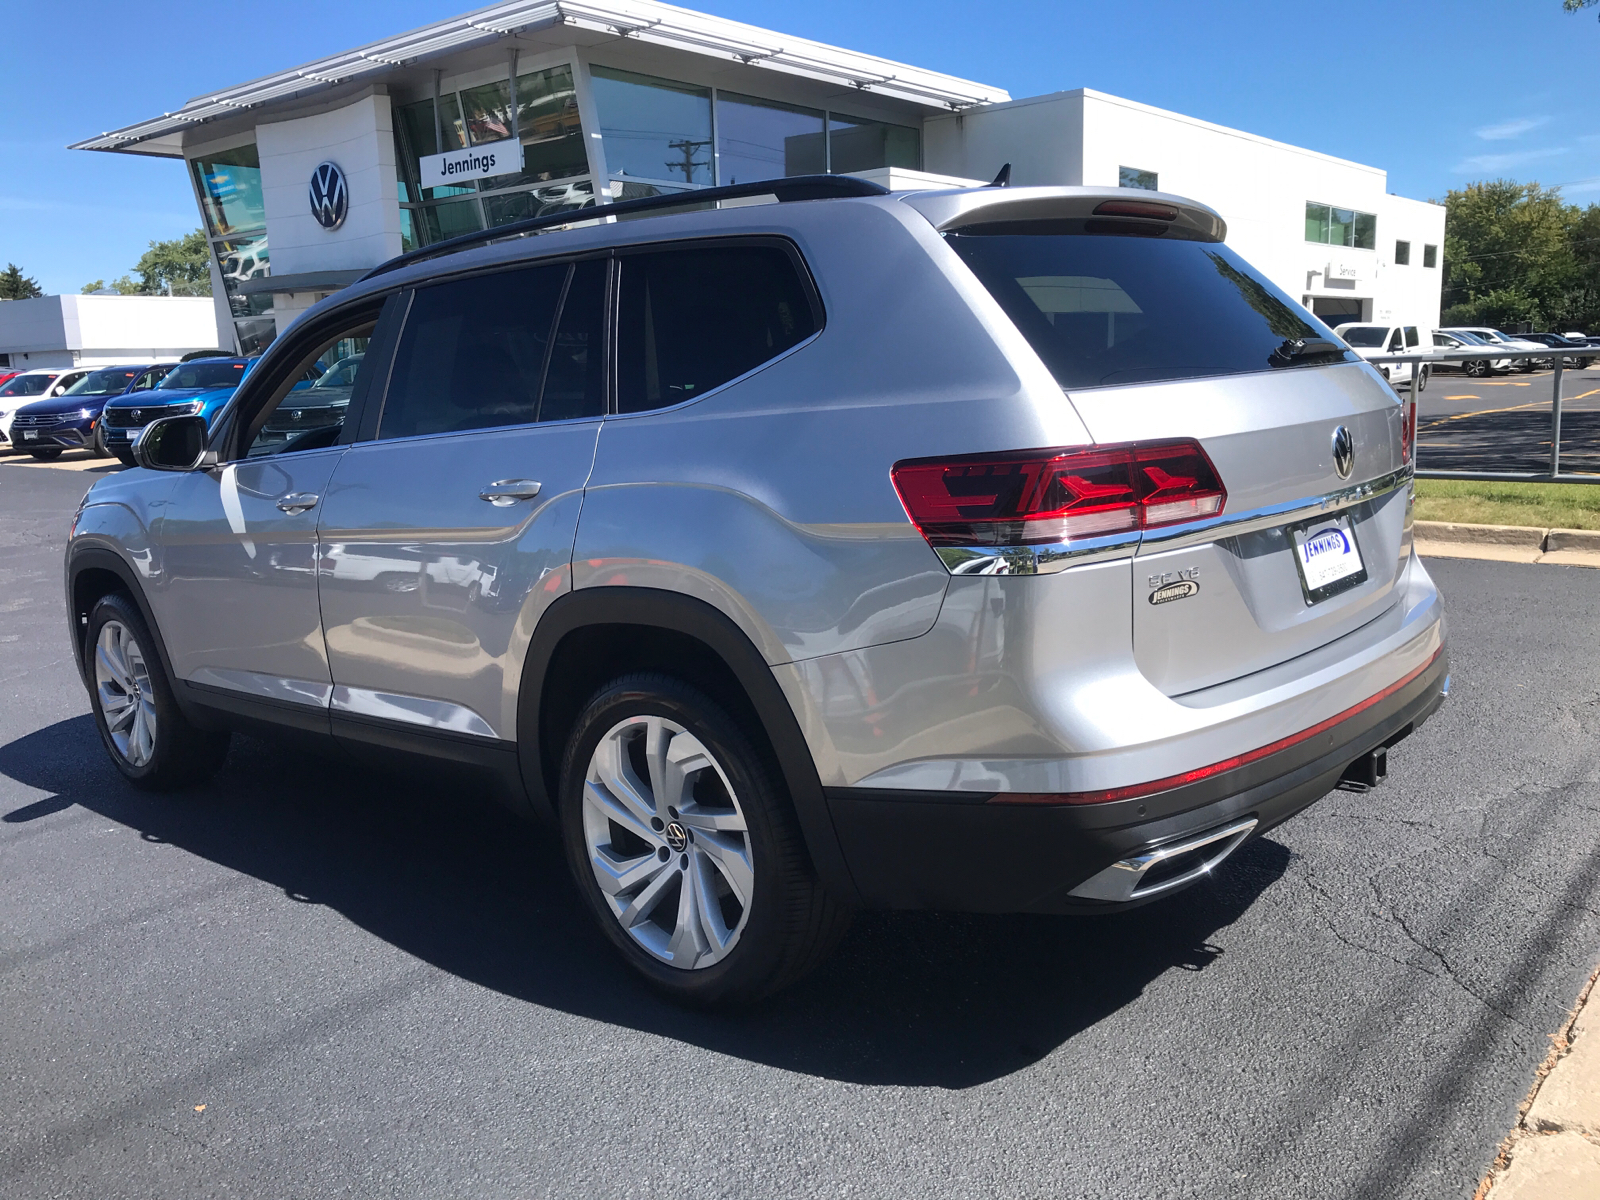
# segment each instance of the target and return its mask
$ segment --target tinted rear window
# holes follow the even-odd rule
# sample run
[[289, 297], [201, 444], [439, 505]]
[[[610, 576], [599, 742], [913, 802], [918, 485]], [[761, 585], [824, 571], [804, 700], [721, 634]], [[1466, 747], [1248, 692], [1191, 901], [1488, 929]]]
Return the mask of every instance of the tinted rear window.
[[1091, 234], [965, 234], [947, 235], [950, 244], [1009, 315], [1062, 386], [1071, 389], [1263, 371], [1281, 366], [1313, 366], [1355, 358], [1345, 352], [1288, 356], [1281, 352], [1285, 342], [1334, 338], [1330, 330], [1223, 245], [1196, 241]]

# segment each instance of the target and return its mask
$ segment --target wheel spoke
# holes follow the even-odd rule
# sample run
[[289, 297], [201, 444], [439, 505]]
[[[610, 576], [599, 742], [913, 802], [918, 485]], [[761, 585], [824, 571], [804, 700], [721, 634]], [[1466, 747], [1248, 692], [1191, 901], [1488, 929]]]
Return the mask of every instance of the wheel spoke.
[[654, 846], [661, 842], [660, 836], [649, 824], [647, 819], [642, 819], [635, 811], [633, 806], [619, 801], [616, 794], [606, 786], [592, 782], [585, 782], [585, 799], [587, 803], [604, 813], [606, 817]]
[[744, 839], [735, 835], [703, 833], [696, 833], [693, 848], [712, 865], [727, 883], [741, 906], [748, 908], [753, 890], [753, 871]]
[[700, 892], [692, 878], [685, 877], [681, 886], [675, 928], [666, 950], [674, 964], [690, 967], [710, 948], [702, 923], [702, 913], [699, 901]]
[[697, 854], [692, 857], [692, 865], [689, 874], [692, 882], [702, 930], [713, 947], [719, 950], [725, 948], [731, 936], [717, 899], [713, 878], [707, 866], [705, 857]]
[[656, 814], [656, 806], [651, 797], [642, 793], [627, 767], [625, 741], [614, 732], [606, 737], [597, 748], [591, 766], [591, 779], [597, 776], [603, 792], [608, 793], [612, 803], [609, 807], [623, 810], [628, 814], [626, 822], [630, 827], [638, 827], [653, 841], [659, 840], [650, 829], [650, 821]]
[[660, 873], [669, 869], [669, 864], [662, 862], [653, 849], [649, 854], [629, 859], [615, 860], [604, 854], [596, 854], [592, 860], [601, 889], [609, 895], [614, 896], [631, 891]]
[[677, 872], [671, 869], [662, 871], [643, 888], [617, 916], [625, 928], [631, 929], [650, 917], [662, 899], [662, 895], [672, 882]]
[[102, 692], [102, 709], [105, 715], [107, 727], [113, 733], [122, 732], [134, 721], [139, 705], [129, 696], [123, 695], [115, 698], [115, 705], [109, 703]]
[[129, 746], [128, 759], [136, 766], [142, 765], [150, 758], [152, 739], [144, 710], [142, 705], [135, 708], [136, 713], [129, 736]]
[[96, 648], [96, 662], [108, 682], [114, 682], [125, 692], [132, 692], [132, 680], [122, 665], [112, 654], [105, 643], [106, 639], [102, 636], [101, 643]]
[[741, 813], [731, 809], [703, 809], [692, 803], [688, 808], [680, 810], [679, 820], [685, 826], [698, 831], [733, 832], [742, 833], [747, 830], [747, 825]]

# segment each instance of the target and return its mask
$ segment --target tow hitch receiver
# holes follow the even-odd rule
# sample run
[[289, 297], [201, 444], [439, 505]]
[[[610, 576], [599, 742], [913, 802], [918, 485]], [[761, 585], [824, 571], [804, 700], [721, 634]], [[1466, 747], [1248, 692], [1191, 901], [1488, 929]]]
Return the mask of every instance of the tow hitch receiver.
[[1343, 772], [1338, 783], [1338, 789], [1359, 792], [1365, 792], [1377, 787], [1387, 776], [1387, 746], [1371, 751], [1352, 762]]

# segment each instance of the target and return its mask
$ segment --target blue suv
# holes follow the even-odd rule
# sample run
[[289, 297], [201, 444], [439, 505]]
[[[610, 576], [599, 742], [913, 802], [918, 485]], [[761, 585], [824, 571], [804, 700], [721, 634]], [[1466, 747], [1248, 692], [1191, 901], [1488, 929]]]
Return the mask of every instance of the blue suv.
[[232, 396], [239, 384], [248, 374], [256, 360], [239, 357], [221, 357], [195, 360], [174, 366], [156, 387], [138, 395], [121, 397], [105, 406], [101, 421], [103, 444], [127, 466], [134, 463], [131, 445], [139, 430], [157, 418], [182, 415], [202, 415], [210, 422]]
[[135, 395], [155, 388], [174, 368], [174, 364], [135, 363], [94, 369], [59, 396], [32, 402], [19, 409], [13, 420], [13, 439], [17, 447], [42, 460], [52, 460], [68, 449], [89, 448], [101, 457], [107, 454], [99, 424], [104, 406], [125, 396]]

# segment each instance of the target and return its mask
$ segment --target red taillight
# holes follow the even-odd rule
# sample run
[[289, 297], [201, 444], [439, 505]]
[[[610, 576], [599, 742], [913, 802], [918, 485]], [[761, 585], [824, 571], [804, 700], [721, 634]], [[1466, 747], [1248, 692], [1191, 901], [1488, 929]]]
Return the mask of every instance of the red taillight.
[[1094, 210], [1094, 215], [1110, 215], [1152, 218], [1170, 222], [1178, 217], [1178, 209], [1169, 206], [1137, 201], [1114, 200], [1101, 203]]
[[1222, 511], [1227, 494], [1208, 457], [1196, 442], [1187, 441], [1071, 450], [1045, 450], [909, 461], [894, 465], [891, 477], [908, 515], [932, 546], [1014, 546], [1056, 543], [1120, 533], [1213, 516]]
[[1401, 456], [1403, 466], [1412, 463], [1415, 447], [1417, 408], [1415, 399], [1404, 402], [1402, 420], [1402, 437]]

